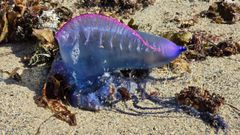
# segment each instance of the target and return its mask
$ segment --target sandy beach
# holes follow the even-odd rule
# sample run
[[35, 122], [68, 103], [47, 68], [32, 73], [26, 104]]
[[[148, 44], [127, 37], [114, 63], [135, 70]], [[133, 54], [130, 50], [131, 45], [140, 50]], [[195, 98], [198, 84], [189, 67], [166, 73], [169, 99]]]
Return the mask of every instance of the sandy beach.
[[[52, 117], [52, 111], [37, 106], [34, 101], [35, 97], [40, 95], [42, 86], [47, 74], [47, 66], [41, 66], [26, 68], [20, 59], [27, 54], [31, 53], [34, 45], [33, 43], [23, 43], [16, 44], [5, 43], [0, 45], [0, 70], [10, 71], [17, 67], [21, 68], [18, 72], [22, 78], [22, 82], [17, 82], [11, 79], [6, 79], [6, 75], [2, 75], [0, 82], [0, 135], [29, 135], [35, 134], [41, 124], [39, 135], [45, 135], [49, 134], [54, 135], [81, 135], [85, 134], [104, 135], [165, 135], [197, 135], [214, 134], [215, 130], [201, 120], [191, 116], [185, 113], [170, 111], [172, 108], [164, 108], [152, 110], [144, 110], [138, 109], [137, 111], [150, 114], [137, 116], [131, 115], [133, 108], [131, 102], [126, 102], [128, 109], [124, 103], [117, 103], [117, 108], [130, 113], [125, 113], [110, 109], [97, 112], [86, 111], [68, 106], [69, 110], [76, 114], [77, 122], [77, 126], [69, 126], [67, 123]], [[181, 75], [170, 72], [161, 72], [157, 69], [153, 69], [150, 75], [160, 80], [159, 81], [147, 83], [147, 87], [149, 91], [158, 91], [160, 98], [170, 98], [180, 91], [184, 88], [191, 85], [202, 87], [210, 91], [221, 95], [225, 98], [226, 102], [240, 109], [240, 54], [227, 57], [208, 57], [203, 61], [194, 61], [190, 62], [191, 73], [185, 73]], [[170, 21], [178, 15], [183, 19], [188, 19], [195, 14], [208, 9], [209, 5], [215, 1], [206, 2], [198, 0], [192, 0], [193, 2], [186, 0], [156, 0], [155, 4], [135, 13], [135, 15], [131, 16], [140, 27], [140, 31], [156, 34], [169, 31], [179, 31], [178, 24]], [[203, 30], [216, 35], [221, 35], [227, 38], [231, 37], [236, 40], [240, 41], [240, 22], [231, 25], [225, 24], [219, 24], [211, 23], [211, 20], [207, 18], [200, 18], [197, 24], [189, 28], [191, 31]], [[224, 105], [220, 109], [219, 113], [229, 125], [228, 135], [236, 135], [240, 134], [240, 116], [230, 106]], [[140, 106], [157, 107], [157, 105], [146, 100], [141, 102]], [[67, 7], [73, 7], [72, 3], [68, 3]], [[225, 134], [221, 130], [219, 134]]]

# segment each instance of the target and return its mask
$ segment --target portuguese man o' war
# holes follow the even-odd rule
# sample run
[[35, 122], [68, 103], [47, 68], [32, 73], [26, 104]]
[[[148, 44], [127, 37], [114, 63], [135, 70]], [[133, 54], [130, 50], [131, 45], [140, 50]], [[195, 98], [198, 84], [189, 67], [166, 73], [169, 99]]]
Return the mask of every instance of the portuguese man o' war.
[[72, 88], [69, 97], [69, 101], [72, 106], [90, 110], [99, 110], [109, 103], [123, 99], [123, 95], [118, 91], [116, 89], [123, 87], [127, 89], [129, 94], [134, 95], [134, 90], [138, 88], [138, 84], [132, 80], [123, 77], [117, 74], [117, 71], [127, 69], [148, 69], [161, 66], [168, 63], [178, 57], [178, 56], [187, 49], [182, 46], [178, 46], [174, 43], [164, 38], [146, 33], [142, 32], [136, 31], [114, 19], [106, 16], [95, 14], [84, 14], [74, 18], [69, 21], [57, 32], [55, 37], [59, 45], [60, 51], [60, 55], [53, 63], [50, 75], [59, 74], [63, 76], [68, 84]]

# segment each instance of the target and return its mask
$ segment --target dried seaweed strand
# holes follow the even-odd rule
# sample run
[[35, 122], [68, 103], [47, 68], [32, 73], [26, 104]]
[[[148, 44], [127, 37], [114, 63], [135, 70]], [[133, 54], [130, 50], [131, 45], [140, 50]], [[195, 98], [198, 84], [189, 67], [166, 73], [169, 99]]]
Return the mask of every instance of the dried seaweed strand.
[[2, 70], [0, 68], [0, 73], [5, 73], [10, 77], [7, 77], [15, 80], [18, 81], [18, 82], [22, 80], [21, 77], [17, 72], [17, 71], [21, 68], [18, 67], [14, 68], [11, 72]]
[[42, 96], [37, 99], [36, 101], [37, 105], [45, 108], [47, 107], [48, 108], [54, 113], [55, 113], [55, 117], [66, 122], [71, 126], [75, 126], [77, 123], [76, 124], [76, 119], [75, 114], [68, 110], [66, 106], [59, 102], [61, 101], [54, 99], [48, 99], [46, 93], [47, 82], [46, 84], [45, 82], [42, 90]]
[[229, 103], [224, 103], [227, 105], [233, 109], [234, 109], [234, 110], [240, 117], [240, 109], [239, 109], [231, 104]]
[[40, 133], [41, 126], [45, 123], [52, 117], [57, 117], [55, 116], [59, 114], [63, 112], [57, 112], [53, 114], [43, 121], [39, 126], [36, 133], [35, 134], [35, 135], [39, 135]]

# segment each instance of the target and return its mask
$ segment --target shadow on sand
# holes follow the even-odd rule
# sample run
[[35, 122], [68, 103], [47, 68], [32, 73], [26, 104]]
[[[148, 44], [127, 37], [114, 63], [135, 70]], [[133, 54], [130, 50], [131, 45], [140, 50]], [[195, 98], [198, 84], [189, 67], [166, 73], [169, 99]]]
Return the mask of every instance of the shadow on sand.
[[[19, 67], [22, 71], [20, 77], [21, 75], [21, 80], [19, 81], [17, 81], [11, 78], [6, 79], [3, 81], [7, 84], [14, 84], [26, 87], [30, 90], [35, 92], [36, 96], [39, 96], [41, 93], [41, 91], [43, 83], [46, 79], [47, 74], [49, 69], [49, 66], [39, 66], [33, 67], [21, 66], [23, 67]], [[36, 43], [34, 42], [29, 42], [25, 43], [9, 43], [2, 45], [0, 45], [0, 47], [8, 47], [12, 50], [11, 51], [0, 53], [0, 57], [5, 57], [9, 55], [14, 55], [19, 58], [22, 59], [27, 56], [30, 56], [34, 51], [35, 46], [36, 48]], [[18, 62], [22, 63], [24, 62], [20, 61]], [[11, 72], [11, 70], [8, 70], [8, 72]], [[18, 67], [13, 67], [13, 69], [16, 68]], [[13, 64], [14, 66], [14, 61]]]

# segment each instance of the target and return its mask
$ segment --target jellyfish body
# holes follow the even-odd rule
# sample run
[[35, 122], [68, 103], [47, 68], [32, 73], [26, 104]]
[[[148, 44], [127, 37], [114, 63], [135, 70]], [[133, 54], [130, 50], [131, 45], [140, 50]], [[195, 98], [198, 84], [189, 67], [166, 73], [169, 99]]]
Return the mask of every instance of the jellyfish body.
[[[123, 82], [129, 87], [129, 84], [118, 77], [109, 76], [107, 77], [103, 74], [107, 72], [111, 73], [117, 70], [128, 69], [147, 69], [161, 66], [168, 63], [178, 57], [182, 52], [186, 50], [183, 46], [178, 46], [172, 42], [164, 38], [146, 33], [142, 32], [136, 31], [112, 18], [96, 14], [85, 14], [74, 18], [67, 22], [56, 34], [56, 38], [59, 45], [61, 58], [55, 61], [52, 68], [52, 73], [60, 73], [65, 75], [70, 84], [74, 86], [71, 95], [71, 104], [78, 107], [93, 110], [97, 110], [101, 108], [110, 94], [115, 99], [119, 99], [119, 92], [112, 94], [110, 90], [110, 84], [114, 83], [115, 87], [120, 87]], [[56, 70], [59, 67], [64, 70]], [[129, 90], [133, 89], [132, 86]], [[98, 81], [102, 79], [103, 81]]]

